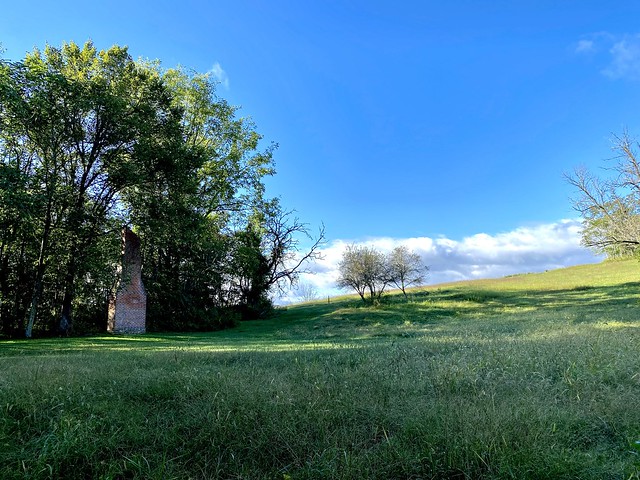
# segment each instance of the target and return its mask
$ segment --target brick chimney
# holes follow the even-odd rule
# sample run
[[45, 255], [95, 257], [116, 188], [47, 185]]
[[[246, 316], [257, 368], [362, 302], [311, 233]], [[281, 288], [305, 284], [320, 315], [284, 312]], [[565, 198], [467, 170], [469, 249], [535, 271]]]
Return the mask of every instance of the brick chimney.
[[122, 257], [121, 264], [118, 269], [119, 279], [115, 294], [110, 298], [108, 317], [108, 331], [112, 333], [146, 333], [146, 304], [147, 296], [141, 278], [141, 267], [140, 240], [138, 236], [125, 226], [122, 232]]

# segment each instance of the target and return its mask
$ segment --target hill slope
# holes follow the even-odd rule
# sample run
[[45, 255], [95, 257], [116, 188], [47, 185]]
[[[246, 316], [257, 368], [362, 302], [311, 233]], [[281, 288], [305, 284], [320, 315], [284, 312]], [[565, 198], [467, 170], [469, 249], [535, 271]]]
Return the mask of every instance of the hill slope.
[[538, 274], [437, 286], [414, 290], [408, 302], [398, 295], [389, 296], [380, 306], [368, 307], [354, 297], [286, 308], [268, 321], [245, 322], [236, 329], [208, 334], [159, 335], [0, 342], [0, 478], [520, 478], [638, 478], [640, 466], [630, 447], [640, 436], [639, 293], [640, 266], [635, 260], [577, 267]]
[[[557, 313], [564, 314], [566, 319], [579, 318], [597, 323], [611, 321], [620, 322], [627, 318], [640, 297], [640, 262], [632, 259], [577, 266], [540, 273], [518, 275], [497, 279], [466, 281], [411, 289], [408, 301], [398, 292], [389, 295], [376, 307], [367, 306], [354, 294], [335, 299], [291, 306], [281, 311], [271, 324], [262, 324], [259, 328], [274, 328], [282, 332], [283, 324], [295, 329], [291, 336], [298, 338], [307, 330], [310, 338], [323, 334], [347, 337], [373, 335], [379, 336], [383, 331], [401, 333], [415, 332], [446, 319], [447, 328], [454, 329], [459, 327], [456, 322], [479, 318], [492, 319], [490, 323], [476, 325], [490, 328], [496, 323], [530, 324], [534, 314], [540, 328], [547, 328], [547, 320], [557, 325]], [[340, 329], [342, 333], [338, 334], [334, 328]], [[242, 329], [249, 333], [252, 328]]]

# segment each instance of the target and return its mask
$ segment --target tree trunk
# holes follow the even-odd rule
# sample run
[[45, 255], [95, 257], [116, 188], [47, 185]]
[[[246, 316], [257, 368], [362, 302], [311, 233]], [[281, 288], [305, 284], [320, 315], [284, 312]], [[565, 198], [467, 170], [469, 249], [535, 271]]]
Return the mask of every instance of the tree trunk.
[[43, 269], [39, 264], [33, 291], [29, 312], [29, 316], [26, 327], [25, 332], [25, 338], [31, 338], [33, 329], [35, 322], [37, 311], [38, 306], [42, 291], [43, 275]]
[[11, 320], [8, 314], [9, 308], [8, 302], [6, 300], [9, 296], [8, 278], [9, 274], [8, 262], [9, 256], [5, 254], [5, 242], [3, 238], [2, 244], [0, 247], [0, 327], [4, 333], [8, 332], [9, 330]]
[[80, 261], [79, 256], [83, 248], [82, 238], [78, 238], [78, 236], [82, 222], [83, 206], [85, 198], [86, 189], [85, 182], [89, 172], [88, 167], [84, 170], [80, 184], [80, 189], [77, 195], [74, 206], [70, 213], [68, 223], [66, 227], [67, 232], [70, 236], [69, 255], [69, 260], [64, 281], [64, 292], [60, 319], [58, 327], [58, 333], [62, 335], [69, 335], [72, 327], [72, 304], [75, 292], [74, 289], [77, 270], [77, 266]]
[[33, 327], [35, 323], [37, 311], [42, 292], [45, 267], [44, 258], [46, 247], [46, 239], [43, 237], [41, 244], [39, 255], [35, 281], [29, 310], [29, 315], [25, 332], [25, 338], [31, 338]]
[[25, 332], [25, 338], [31, 338], [34, 324], [36, 319], [37, 311], [42, 292], [44, 274], [46, 265], [44, 260], [47, 250], [51, 227], [51, 202], [48, 203], [45, 219], [45, 223], [41, 240], [38, 258], [38, 266], [36, 271], [36, 275], [29, 311], [29, 315]]
[[[28, 306], [27, 297], [19, 288], [14, 288], [14, 297], [12, 318], [17, 319], [18, 323], [15, 333], [18, 335], [25, 331], [25, 317]], [[16, 285], [23, 285], [28, 284], [29, 279], [29, 275], [27, 271], [27, 262], [25, 257], [26, 241], [22, 239], [20, 250], [18, 265], [16, 268]]]
[[[76, 272], [76, 263], [77, 253], [73, 251], [67, 270], [64, 286], [64, 293], [61, 312], [60, 322], [58, 328], [58, 332], [62, 335], [69, 335], [72, 328], [72, 303], [74, 296], [74, 291]], [[74, 248], [73, 250], [78, 250]]]

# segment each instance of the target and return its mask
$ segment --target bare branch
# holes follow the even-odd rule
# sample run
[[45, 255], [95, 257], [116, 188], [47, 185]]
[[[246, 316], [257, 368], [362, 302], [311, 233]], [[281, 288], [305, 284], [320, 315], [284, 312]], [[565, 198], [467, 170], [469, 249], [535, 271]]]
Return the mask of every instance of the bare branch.
[[[303, 223], [296, 217], [292, 217], [294, 211], [283, 211], [276, 207], [274, 212], [266, 218], [265, 233], [263, 239], [263, 249], [268, 260], [269, 277], [267, 281], [269, 287], [276, 288], [282, 293], [287, 288], [295, 285], [301, 273], [312, 273], [306, 267], [310, 262], [322, 259], [320, 249], [326, 242], [324, 224], [320, 227], [316, 236], [312, 236], [307, 223]], [[312, 242], [308, 248], [301, 252], [300, 241], [300, 236], [305, 237]]]
[[640, 162], [636, 153], [638, 145], [626, 132], [621, 136], [614, 137], [616, 155], [615, 164], [611, 169], [613, 176], [603, 179], [595, 176], [583, 168], [577, 170], [571, 175], [565, 175], [566, 180], [577, 190], [578, 196], [572, 200], [574, 208], [579, 212], [583, 219], [582, 244], [601, 253], [615, 256], [632, 254], [640, 243]]

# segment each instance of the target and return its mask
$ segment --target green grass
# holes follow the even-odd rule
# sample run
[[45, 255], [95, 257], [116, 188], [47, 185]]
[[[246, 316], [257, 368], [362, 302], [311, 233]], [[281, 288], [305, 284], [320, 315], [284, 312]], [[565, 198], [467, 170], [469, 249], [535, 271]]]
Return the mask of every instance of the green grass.
[[640, 438], [640, 266], [637, 261], [619, 261], [501, 279], [462, 283], [412, 290], [409, 301], [393, 294], [376, 307], [366, 307], [358, 298], [348, 297], [281, 309], [273, 319], [243, 323], [236, 329], [208, 334], [117, 336], [1, 342], [0, 351], [0, 479], [79, 478], [225, 478], [312, 479], [323, 478], [504, 479], [640, 479], [640, 461], [631, 444]]

